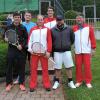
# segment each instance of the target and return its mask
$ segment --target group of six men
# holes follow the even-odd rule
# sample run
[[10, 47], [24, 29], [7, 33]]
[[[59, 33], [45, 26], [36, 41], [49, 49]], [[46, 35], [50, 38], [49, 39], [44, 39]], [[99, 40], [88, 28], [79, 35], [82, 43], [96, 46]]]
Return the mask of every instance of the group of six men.
[[[55, 69], [54, 84], [52, 88], [55, 89], [59, 88], [61, 73], [62, 65], [63, 63], [66, 69], [66, 73], [68, 78], [68, 85], [70, 88], [74, 88], [78, 87], [83, 83], [81, 82], [85, 81], [88, 88], [92, 88], [91, 82], [92, 78], [91, 69], [90, 65], [91, 65], [90, 61], [91, 57], [91, 53], [94, 54], [96, 47], [96, 42], [93, 28], [85, 23], [83, 16], [77, 15], [76, 20], [77, 24], [75, 25], [71, 28], [67, 25], [65, 24], [63, 16], [59, 15], [58, 14], [55, 18], [54, 15], [54, 11], [53, 7], [48, 7], [48, 11], [47, 12], [48, 16], [49, 17], [45, 18], [41, 15], [37, 15], [37, 22], [36, 24], [32, 22], [31, 21], [32, 16], [30, 12], [25, 12], [25, 22], [22, 22], [22, 24], [20, 24], [21, 20], [21, 17], [19, 13], [14, 13], [13, 16], [14, 19], [13, 23], [6, 29], [12, 29], [16, 30], [17, 33], [19, 38], [19, 45], [16, 47], [9, 43], [8, 48], [7, 62], [6, 81], [6, 91], [10, 91], [13, 85], [13, 73], [12, 72], [14, 60], [16, 59], [18, 64], [18, 78], [14, 83], [19, 83], [19, 86], [22, 91], [26, 90], [25, 85], [25, 66], [27, 54], [28, 52], [28, 57], [30, 68], [30, 81], [29, 85], [30, 89], [30, 92], [32, 92], [36, 89], [37, 85], [37, 69], [39, 60], [40, 60], [42, 68], [43, 84], [44, 87], [48, 92], [51, 88], [51, 83], [49, 78], [48, 69], [48, 60], [52, 52], [55, 63], [54, 68]], [[46, 52], [45, 55], [39, 55], [35, 54], [32, 50], [32, 44], [36, 42], [40, 42], [43, 46], [44, 47]], [[76, 82], [75, 86], [72, 77], [72, 67], [74, 66], [71, 52], [71, 48], [72, 44], [74, 44], [75, 54], [76, 74]], [[82, 71], [82, 64], [84, 64], [84, 74]], [[27, 50], [27, 46], [28, 44], [28, 48]]]

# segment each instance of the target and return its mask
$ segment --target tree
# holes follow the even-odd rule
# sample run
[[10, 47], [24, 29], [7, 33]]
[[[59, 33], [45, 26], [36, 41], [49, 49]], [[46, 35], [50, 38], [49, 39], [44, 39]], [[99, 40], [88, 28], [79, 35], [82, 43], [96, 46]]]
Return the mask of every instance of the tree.
[[[72, 0], [73, 2], [72, 1], [73, 7], [73, 8], [75, 11], [82, 12], [83, 10], [83, 6], [86, 5], [93, 5], [94, 4], [94, 0]], [[71, 0], [61, 0], [63, 7], [65, 11], [71, 10]], [[96, 2], [97, 13], [97, 17], [100, 17], [99, 8], [100, 10], [100, 1], [99, 0], [95, 0]], [[85, 10], [87, 10], [87, 17], [93, 17], [93, 8], [90, 8]]]

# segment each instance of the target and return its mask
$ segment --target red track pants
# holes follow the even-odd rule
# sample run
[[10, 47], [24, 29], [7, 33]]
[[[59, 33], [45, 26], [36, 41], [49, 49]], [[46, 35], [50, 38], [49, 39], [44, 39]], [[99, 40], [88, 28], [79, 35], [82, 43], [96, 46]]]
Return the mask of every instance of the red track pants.
[[[91, 55], [89, 54], [77, 54], [75, 55], [76, 69], [76, 82], [83, 82], [81, 81], [85, 80], [86, 84], [91, 83], [92, 78], [91, 69], [91, 63], [90, 65], [91, 61]], [[84, 65], [84, 69], [83, 70], [82, 65]]]
[[51, 85], [48, 72], [48, 59], [46, 57], [42, 56], [32, 55], [31, 57], [30, 64], [31, 64], [30, 68], [31, 66], [30, 71], [31, 72], [30, 79], [30, 88], [36, 88], [37, 86], [37, 73], [38, 61], [40, 60], [42, 68], [42, 72], [43, 82], [44, 88], [50, 88], [51, 86]]

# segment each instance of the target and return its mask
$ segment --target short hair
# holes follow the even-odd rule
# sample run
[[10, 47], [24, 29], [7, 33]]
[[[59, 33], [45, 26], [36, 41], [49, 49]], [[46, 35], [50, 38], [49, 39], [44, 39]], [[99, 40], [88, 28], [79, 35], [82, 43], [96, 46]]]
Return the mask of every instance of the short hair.
[[28, 10], [24, 12], [26, 13], [24, 14], [29, 13], [32, 15], [31, 11]]
[[15, 16], [20, 16], [21, 19], [21, 14], [18, 12], [14, 12], [13, 14], [13, 18]]
[[82, 14], [78, 14], [76, 17], [76, 18], [80, 16], [80, 17], [84, 18], [84, 15]]
[[39, 15], [38, 13], [37, 18], [41, 16], [41, 18], [42, 16], [44, 20], [44, 16], [40, 14]]
[[52, 9], [54, 12], [54, 7], [50, 6], [49, 5], [48, 9]]

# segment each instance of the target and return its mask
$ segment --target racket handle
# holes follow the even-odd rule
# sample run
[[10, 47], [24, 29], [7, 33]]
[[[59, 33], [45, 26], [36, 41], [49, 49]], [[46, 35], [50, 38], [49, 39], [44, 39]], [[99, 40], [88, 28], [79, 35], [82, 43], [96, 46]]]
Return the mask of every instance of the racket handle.
[[56, 64], [54, 60], [51, 58], [48, 59], [54, 64]]

